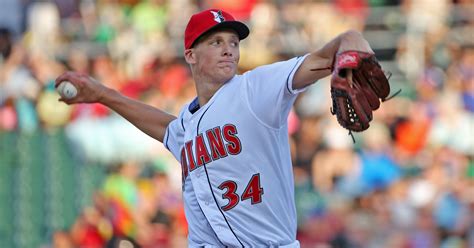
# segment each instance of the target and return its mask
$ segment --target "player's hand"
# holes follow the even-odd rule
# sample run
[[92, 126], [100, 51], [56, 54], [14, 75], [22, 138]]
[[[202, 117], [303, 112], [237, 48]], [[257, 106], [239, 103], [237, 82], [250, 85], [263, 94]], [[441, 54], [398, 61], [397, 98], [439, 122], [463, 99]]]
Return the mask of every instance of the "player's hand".
[[100, 102], [103, 97], [107, 92], [108, 88], [93, 78], [88, 75], [81, 73], [76, 72], [68, 71], [59, 76], [55, 81], [55, 88], [57, 88], [61, 82], [65, 81], [69, 81], [75, 86], [77, 90], [77, 94], [74, 98], [68, 99], [62, 97], [58, 100], [67, 103], [65, 104], [84, 103], [95, 103]]
[[338, 54], [342, 53], [346, 51], [355, 51], [362, 52], [370, 54], [375, 54], [367, 40], [363, 37], [361, 33], [356, 31], [351, 30], [351, 31], [346, 32], [342, 35], [340, 44], [337, 53]]

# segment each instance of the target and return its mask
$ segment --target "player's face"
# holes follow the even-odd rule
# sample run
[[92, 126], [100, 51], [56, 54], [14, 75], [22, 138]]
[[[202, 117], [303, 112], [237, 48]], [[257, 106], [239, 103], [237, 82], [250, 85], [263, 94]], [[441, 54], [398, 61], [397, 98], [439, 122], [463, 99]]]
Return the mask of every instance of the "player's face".
[[240, 41], [237, 33], [231, 30], [222, 30], [209, 34], [193, 48], [195, 57], [194, 66], [197, 72], [198, 73], [219, 83], [224, 83], [233, 77], [236, 73], [240, 56], [239, 43]]

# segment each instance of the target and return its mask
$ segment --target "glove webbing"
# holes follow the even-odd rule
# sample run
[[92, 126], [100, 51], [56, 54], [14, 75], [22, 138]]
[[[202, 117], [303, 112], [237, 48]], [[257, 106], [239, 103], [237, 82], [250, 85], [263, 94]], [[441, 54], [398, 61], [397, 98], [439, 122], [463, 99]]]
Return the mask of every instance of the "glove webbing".
[[[335, 89], [331, 87], [331, 94], [333, 106], [337, 109], [335, 111], [331, 106], [330, 110], [331, 114], [336, 115], [340, 115], [341, 107], [340, 108], [339, 103], [337, 100], [338, 97], [342, 97], [346, 100], [347, 108], [349, 119], [351, 123], [355, 123], [359, 121], [359, 118], [355, 112], [354, 108], [353, 107], [352, 101], [347, 92], [337, 89]], [[355, 143], [355, 139], [351, 130], [350, 129], [348, 134], [352, 137], [353, 143]], [[337, 119], [339, 123], [339, 120], [343, 118], [338, 117]], [[340, 123], [341, 126], [346, 126], [342, 124], [344, 123]]]

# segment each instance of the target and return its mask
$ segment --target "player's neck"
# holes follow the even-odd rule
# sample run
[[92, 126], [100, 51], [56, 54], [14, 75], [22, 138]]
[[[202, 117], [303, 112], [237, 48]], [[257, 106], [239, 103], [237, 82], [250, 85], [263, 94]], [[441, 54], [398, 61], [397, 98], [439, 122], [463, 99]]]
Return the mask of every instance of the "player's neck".
[[212, 82], [211, 80], [202, 78], [195, 78], [196, 85], [196, 89], [199, 103], [200, 106], [204, 106], [213, 96], [225, 83], [226, 82]]
[[202, 83], [200, 84], [196, 83], [196, 87], [198, 99], [200, 106], [204, 106], [212, 97], [217, 91], [219, 88], [223, 86], [223, 84]]

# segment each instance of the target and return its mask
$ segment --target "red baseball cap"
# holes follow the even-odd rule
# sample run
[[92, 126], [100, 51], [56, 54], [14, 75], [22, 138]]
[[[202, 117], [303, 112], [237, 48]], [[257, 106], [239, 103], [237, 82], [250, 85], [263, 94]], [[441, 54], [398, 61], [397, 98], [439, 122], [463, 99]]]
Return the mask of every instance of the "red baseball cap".
[[215, 9], [208, 9], [193, 15], [190, 19], [186, 27], [185, 31], [184, 44], [186, 50], [192, 47], [197, 39], [209, 31], [224, 28], [228, 28], [236, 31], [238, 35], [240, 40], [245, 39], [249, 34], [249, 30], [247, 26], [243, 23], [235, 20], [233, 16], [226, 12], [221, 10]]

